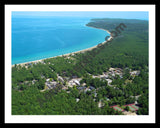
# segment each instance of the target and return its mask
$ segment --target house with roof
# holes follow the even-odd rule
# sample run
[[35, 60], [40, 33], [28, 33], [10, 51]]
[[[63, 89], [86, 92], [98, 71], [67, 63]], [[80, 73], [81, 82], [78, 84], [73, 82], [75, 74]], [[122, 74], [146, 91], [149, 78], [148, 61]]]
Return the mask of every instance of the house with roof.
[[76, 85], [80, 85], [80, 82], [78, 80], [74, 80], [74, 82]]
[[137, 70], [135, 71], [131, 71], [130, 74], [132, 76], [138, 76], [140, 73], [141, 72]]
[[111, 85], [112, 81], [111, 79], [106, 79], [106, 80], [108, 83], [108, 85]]

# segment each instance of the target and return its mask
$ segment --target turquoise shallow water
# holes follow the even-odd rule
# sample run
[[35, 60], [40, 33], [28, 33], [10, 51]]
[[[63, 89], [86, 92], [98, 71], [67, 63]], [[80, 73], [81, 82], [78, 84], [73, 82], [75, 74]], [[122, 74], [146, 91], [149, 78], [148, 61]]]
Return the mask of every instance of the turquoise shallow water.
[[85, 49], [96, 45], [104, 41], [105, 41], [105, 37], [109, 35], [107, 32], [102, 30], [85, 26], [85, 24], [89, 22], [91, 18], [73, 17], [49, 17], [45, 18], [41, 17], [31, 18], [24, 18], [18, 17], [20, 18], [12, 18], [12, 64], [16, 64], [42, 59], [56, 56], [73, 52]]

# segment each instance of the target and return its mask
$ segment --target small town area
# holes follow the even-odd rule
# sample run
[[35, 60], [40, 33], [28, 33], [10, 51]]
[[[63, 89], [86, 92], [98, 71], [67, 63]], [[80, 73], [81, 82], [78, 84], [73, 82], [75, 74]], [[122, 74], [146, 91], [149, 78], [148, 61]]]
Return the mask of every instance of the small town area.
[[[79, 78], [76, 76], [72, 76], [72, 78], [66, 77], [62, 77], [58, 75], [57, 76], [58, 80], [56, 81], [55, 81], [51, 78], [46, 79], [45, 85], [45, 89], [40, 91], [43, 92], [47, 90], [53, 89], [62, 84], [61, 89], [67, 92], [68, 93], [70, 93], [69, 88], [75, 88], [80, 92], [91, 94], [95, 95], [94, 96], [93, 100], [95, 101], [97, 97], [98, 89], [100, 89], [93, 86], [87, 86], [87, 84], [85, 82], [81, 84], [81, 82], [83, 78]], [[103, 74], [101, 75], [97, 75], [97, 76], [89, 74], [93, 79], [98, 78], [96, 79], [105, 80], [107, 83], [107, 85], [115, 89], [119, 89], [118, 88], [116, 85], [112, 84], [115, 78], [116, 80], [117, 76], [121, 79], [123, 78], [123, 73], [124, 75], [123, 69], [119, 68], [110, 68], [108, 72], [103, 72]], [[125, 115], [136, 115], [136, 111], [139, 109], [137, 101], [140, 96], [140, 95], [137, 96], [132, 96], [130, 97], [135, 98], [135, 102], [133, 103], [124, 105], [120, 107], [120, 105], [115, 105], [109, 107], [113, 108], [115, 111], [119, 111], [121, 112]], [[100, 108], [104, 106], [106, 104], [103, 102], [108, 101], [110, 101], [111, 100], [107, 97], [106, 96], [104, 101], [104, 98], [100, 99], [98, 103], [98, 107]], [[139, 75], [141, 71], [137, 70], [132, 71], [130, 68], [129, 70], [129, 73], [132, 79], [134, 79], [134, 77]], [[79, 98], [75, 98], [76, 102], [79, 102], [80, 99]], [[130, 82], [132, 81], [130, 80], [126, 80], [125, 83]], [[128, 106], [127, 112], [125, 108]]]
[[[76, 76], [72, 76], [72, 78], [66, 77], [64, 78], [58, 75], [58, 81], [55, 81], [51, 78], [46, 79], [45, 86], [46, 84], [45, 90], [52, 89], [59, 83], [63, 84], [63, 88], [61, 89], [65, 90], [69, 89], [67, 88], [70, 87], [77, 86], [78, 89], [86, 89], [85, 87], [86, 83], [84, 83], [81, 85], [80, 82], [82, 79], [83, 78], [79, 78]], [[88, 74], [92, 76], [92, 78], [97, 78], [101, 79], [106, 80], [109, 86], [113, 86], [112, 83], [112, 82], [117, 74], [120, 78], [120, 79], [123, 78], [123, 70], [119, 68], [110, 68], [108, 72], [105, 72], [101, 75], [95, 76], [90, 74]], [[141, 72], [137, 70], [133, 71], [129, 70], [131, 71], [129, 72], [132, 77], [134, 78], [134, 77], [139, 75], [140, 73]], [[80, 86], [81, 86], [84, 88], [80, 88]], [[92, 89], [94, 88], [92, 87], [91, 87]]]
[[[70, 94], [71, 90], [77, 89], [76, 90], [79, 94], [83, 93], [91, 96], [93, 100], [93, 101], [97, 103], [98, 108], [103, 108], [106, 104], [108, 105], [116, 111], [121, 112], [125, 115], [137, 115], [136, 112], [139, 108], [138, 103], [138, 98], [142, 95], [139, 95], [131, 93], [129, 98], [125, 99], [123, 96], [123, 100], [118, 97], [114, 93], [115, 91], [122, 93], [119, 95], [125, 95], [126, 92], [122, 91], [123, 88], [125, 88], [130, 85], [136, 76], [139, 76], [140, 72], [140, 70], [134, 70], [127, 68], [121, 69], [123, 68], [115, 68], [111, 67], [105, 72], [99, 75], [94, 75], [87, 73], [87, 76], [79, 77], [75, 75], [71, 77], [61, 76], [59, 74], [55, 74], [57, 75], [57, 80], [56, 80], [51, 77], [46, 78], [45, 76], [41, 75], [41, 79], [43, 79], [44, 87], [43, 89], [40, 89], [40, 92], [44, 92], [52, 90], [56, 90], [58, 88], [59, 91], [65, 91], [65, 92]], [[31, 83], [33, 85], [37, 83], [39, 81], [35, 80], [30, 81], [25, 81], [21, 84], [29, 85], [30, 87]], [[111, 91], [107, 92], [112, 94], [102, 94], [103, 96], [102, 95], [101, 97], [101, 92], [105, 92], [104, 91], [109, 88], [109, 90]], [[75, 100], [77, 103], [81, 101], [80, 97], [75, 97]], [[28, 69], [28, 65], [24, 67]], [[92, 81], [91, 84], [87, 82]], [[103, 84], [99, 86], [98, 83]], [[20, 89], [19, 91], [24, 91]], [[120, 102], [123, 101], [125, 102]]]

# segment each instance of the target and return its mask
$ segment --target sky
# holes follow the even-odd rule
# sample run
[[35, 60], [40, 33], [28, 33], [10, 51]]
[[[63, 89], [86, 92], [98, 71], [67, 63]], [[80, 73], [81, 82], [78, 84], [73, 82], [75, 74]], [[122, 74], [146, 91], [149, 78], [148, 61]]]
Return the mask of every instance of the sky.
[[139, 19], [148, 20], [149, 16], [147, 11], [14, 11], [13, 13], [12, 11], [12, 16], [15, 17], [43, 17], [41, 16], [46, 17], [54, 16], [58, 17], [57, 16], [69, 17], [73, 16], [71, 17], [83, 17], [100, 18], [117, 18], [134, 19]]

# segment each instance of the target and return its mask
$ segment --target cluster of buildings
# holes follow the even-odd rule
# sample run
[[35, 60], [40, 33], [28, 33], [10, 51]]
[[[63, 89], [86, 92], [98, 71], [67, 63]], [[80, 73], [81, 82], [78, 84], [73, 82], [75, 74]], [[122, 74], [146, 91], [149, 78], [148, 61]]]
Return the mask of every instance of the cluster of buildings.
[[[83, 91], [85, 93], [92, 91], [92, 94], [94, 94], [94, 97], [97, 97], [97, 95], [95, 87], [91, 86], [87, 87], [85, 83], [84, 82], [81, 86], [80, 81], [83, 79], [81, 78], [76, 77], [78, 76], [74, 76], [70, 79], [68, 78], [64, 78], [58, 75], [57, 74], [58, 81], [55, 81], [51, 78], [46, 79], [45, 86], [46, 84], [46, 86], [45, 90], [52, 89], [54, 89], [57, 85], [61, 83], [62, 85], [62, 90], [67, 90], [69, 86], [70, 87], [76, 86], [77, 89], [81, 92]], [[121, 78], [123, 78], [123, 70], [119, 68], [110, 68], [108, 72], [105, 72], [101, 75], [96, 76], [92, 75], [93, 78], [97, 78], [104, 79], [107, 81], [109, 86], [111, 86], [112, 81], [116, 76], [117, 75]], [[118, 110], [119, 111], [124, 112], [124, 114], [131, 114], [136, 113], [134, 112], [138, 110], [138, 108], [134, 102], [133, 104], [125, 105], [124, 106], [124, 107], [127, 106], [129, 107], [130, 111], [126, 111], [118, 106], [118, 105], [111, 106], [114, 110]], [[110, 99], [106, 97], [106, 99], [100, 100], [98, 103], [98, 107], [103, 107], [105, 105], [103, 101], [104, 100], [109, 101], [107, 100], [111, 100]], [[131, 76], [138, 76], [140, 73], [140, 71], [132, 71], [130, 70], [129, 72]], [[76, 102], [79, 102], [80, 99], [79, 98], [75, 98]], [[67, 91], [68, 94], [71, 91]], [[137, 98], [138, 99], [139, 95]], [[94, 98], [93, 100], [95, 100]]]
[[[77, 78], [77, 76], [73, 76], [72, 79], [67, 78], [69, 79], [62, 78], [62, 77], [58, 75], [58, 80], [59, 82], [55, 81], [51, 81], [48, 79], [47, 78], [45, 84], [48, 88], [49, 89], [53, 89], [60, 81], [63, 85], [64, 85], [62, 89], [65, 90], [69, 88], [67, 87], [71, 87], [75, 86], [79, 87], [77, 88], [83, 90], [88, 89], [90, 89], [85, 87], [86, 84], [84, 83], [81, 87], [80, 84], [81, 86], [80, 81], [83, 79], [81, 78]], [[111, 85], [112, 81], [116, 76], [117, 75], [121, 78], [119, 79], [123, 78], [123, 69], [119, 68], [110, 68], [108, 72], [103, 72], [103, 74], [101, 75], [97, 75], [99, 76], [92, 75], [93, 78], [97, 78], [104, 79], [107, 81], [109, 86], [113, 86]], [[130, 69], [130, 75], [134, 77], [134, 76], [138, 76], [140, 73], [140, 71], [131, 71]], [[92, 86], [91, 89], [92, 91]]]
[[58, 77], [58, 82], [50, 79], [51, 78], [47, 79], [46, 80], [45, 84], [47, 87], [47, 89], [52, 89], [56, 87], [57, 85], [61, 83], [62, 84], [63, 84], [62, 88], [63, 90], [67, 90], [69, 88], [67, 87], [80, 86], [80, 80], [83, 78], [73, 78], [69, 80], [69, 78], [64, 78], [58, 75], [57, 79]]
[[[87, 87], [83, 86], [81, 86], [77, 87], [78, 90], [83, 91], [84, 91], [85, 94], [87, 91], [91, 91], [96, 89], [92, 86]], [[94, 94], [97, 95], [97, 93]]]
[[119, 75], [120, 78], [123, 78], [123, 70], [120, 68], [110, 68], [108, 73], [107, 71], [108, 75], [111, 75], [113, 78], [117, 75]]
[[[67, 90], [69, 86], [70, 87], [76, 86], [78, 90], [83, 91], [86, 93], [88, 91], [92, 91], [90, 90], [96, 89], [92, 86], [86, 87], [86, 83], [80, 84], [80, 82], [82, 79], [83, 78], [79, 78], [76, 76], [72, 76], [72, 78], [64, 77], [60, 77], [62, 76], [57, 75], [57, 81], [55, 81], [51, 78], [47, 78], [45, 82], [45, 87], [44, 91], [46, 90], [53, 89], [58, 85], [62, 85], [62, 89], [65, 90]], [[96, 75], [98, 76], [92, 75], [92, 78], [98, 78], [106, 80], [109, 86], [113, 86], [112, 83], [113, 80], [116, 76], [117, 75], [121, 78], [123, 78], [123, 70], [120, 68], [110, 68], [107, 72], [103, 72], [103, 74], [101, 75]], [[134, 77], [139, 75], [140, 73], [141, 72], [137, 70], [133, 71], [129, 70], [131, 71], [129, 71], [130, 75]], [[38, 80], [33, 80], [32, 83], [33, 84]], [[41, 76], [41, 78], [46, 78], [43, 76]], [[28, 65], [30, 64], [29, 62]]]
[[75, 86], [80, 85], [80, 80], [82, 80], [82, 78], [74, 78], [68, 81], [68, 85], [69, 87], [73, 87], [75, 84]]
[[47, 89], [53, 89], [57, 86], [58, 82], [50, 79], [46, 79], [45, 85], [47, 86]]
[[123, 70], [120, 68], [110, 68], [108, 72], [104, 72], [102, 75], [94, 76], [95, 75], [91, 76], [94, 78], [98, 78], [105, 79], [108, 83], [109, 86], [113, 86], [110, 84], [112, 83], [112, 79], [114, 79], [116, 75], [119, 75], [120, 78], [123, 78]]

